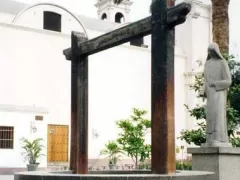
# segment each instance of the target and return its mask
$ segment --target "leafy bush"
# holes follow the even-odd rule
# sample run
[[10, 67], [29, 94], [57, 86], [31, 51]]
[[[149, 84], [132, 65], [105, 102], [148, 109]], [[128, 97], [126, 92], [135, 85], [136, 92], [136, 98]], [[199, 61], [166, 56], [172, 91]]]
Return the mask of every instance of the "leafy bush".
[[177, 160], [176, 163], [176, 170], [192, 170], [192, 161], [190, 160]]
[[151, 128], [151, 121], [147, 119], [144, 118], [144, 115], [146, 115], [147, 111], [134, 108], [133, 111], [133, 115], [131, 115], [129, 119], [126, 119], [120, 120], [116, 122], [117, 125], [122, 131], [117, 139], [117, 141], [119, 144], [121, 148], [127, 155], [127, 156], [131, 157], [134, 163], [135, 163], [135, 167], [138, 168], [139, 162], [143, 162], [150, 157], [151, 149], [151, 145], [145, 143], [145, 136], [150, 128]]

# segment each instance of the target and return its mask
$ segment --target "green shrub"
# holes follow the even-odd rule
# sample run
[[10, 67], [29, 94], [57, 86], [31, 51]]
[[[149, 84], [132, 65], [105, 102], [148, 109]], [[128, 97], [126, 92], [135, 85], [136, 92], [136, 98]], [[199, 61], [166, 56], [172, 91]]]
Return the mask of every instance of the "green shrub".
[[190, 160], [177, 160], [176, 163], [176, 170], [192, 170], [192, 161]]

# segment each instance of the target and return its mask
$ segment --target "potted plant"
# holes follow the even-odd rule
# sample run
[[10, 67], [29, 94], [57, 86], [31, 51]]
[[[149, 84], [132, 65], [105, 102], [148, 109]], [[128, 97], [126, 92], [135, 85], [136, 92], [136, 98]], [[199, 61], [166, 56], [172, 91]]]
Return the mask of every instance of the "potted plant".
[[109, 165], [108, 163], [109, 169], [115, 169], [116, 167], [117, 162], [120, 160], [121, 155], [120, 155], [122, 152], [120, 148], [116, 142], [114, 141], [109, 141], [106, 145], [105, 143], [105, 147], [100, 153], [100, 155], [106, 155], [109, 160]]
[[37, 168], [39, 164], [37, 161], [40, 157], [41, 156], [43, 156], [42, 151], [44, 146], [40, 143], [44, 140], [42, 138], [38, 138], [31, 141], [25, 138], [22, 138], [21, 140], [23, 144], [22, 149], [23, 147], [24, 151], [22, 154], [26, 157], [25, 158], [28, 162], [27, 167], [28, 171], [36, 171]]

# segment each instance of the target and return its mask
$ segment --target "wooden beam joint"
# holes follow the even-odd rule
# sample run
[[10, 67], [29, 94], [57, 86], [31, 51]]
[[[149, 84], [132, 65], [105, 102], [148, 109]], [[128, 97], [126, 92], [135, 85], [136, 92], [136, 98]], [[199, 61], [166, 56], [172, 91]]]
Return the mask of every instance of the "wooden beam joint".
[[[84, 56], [91, 55], [98, 52], [123, 44], [132, 40], [136, 38], [145, 36], [151, 34], [152, 28], [152, 24], [155, 23], [166, 23], [169, 28], [172, 28], [177, 25], [185, 22], [186, 18], [186, 15], [190, 12], [191, 8], [191, 5], [187, 3], [182, 3], [178, 5], [167, 9], [166, 12], [166, 20], [162, 21], [161, 19], [157, 21], [152, 21], [152, 16], [143, 19], [125, 26], [100, 36], [84, 42], [78, 42], [78, 44], [75, 52], [74, 53], [80, 56]], [[63, 53], [66, 57], [67, 60], [71, 60], [73, 55], [72, 56], [71, 48], [70, 48], [63, 50]]]
[[191, 5], [187, 3], [182, 3], [180, 4], [170, 8], [168, 8], [167, 13], [167, 24], [169, 28], [173, 28], [178, 25], [184, 23], [186, 20], [187, 15], [191, 10]]

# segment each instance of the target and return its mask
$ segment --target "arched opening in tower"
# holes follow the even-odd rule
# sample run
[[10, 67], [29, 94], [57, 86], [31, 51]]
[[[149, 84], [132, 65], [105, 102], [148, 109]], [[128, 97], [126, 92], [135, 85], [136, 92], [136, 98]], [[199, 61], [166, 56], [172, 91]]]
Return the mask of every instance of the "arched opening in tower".
[[121, 23], [125, 22], [125, 19], [122, 13], [118, 12], [117, 14], [116, 12], [115, 19], [116, 24], [117, 23]]
[[105, 12], [101, 17], [102, 21], [103, 20], [107, 19], [107, 16]]

